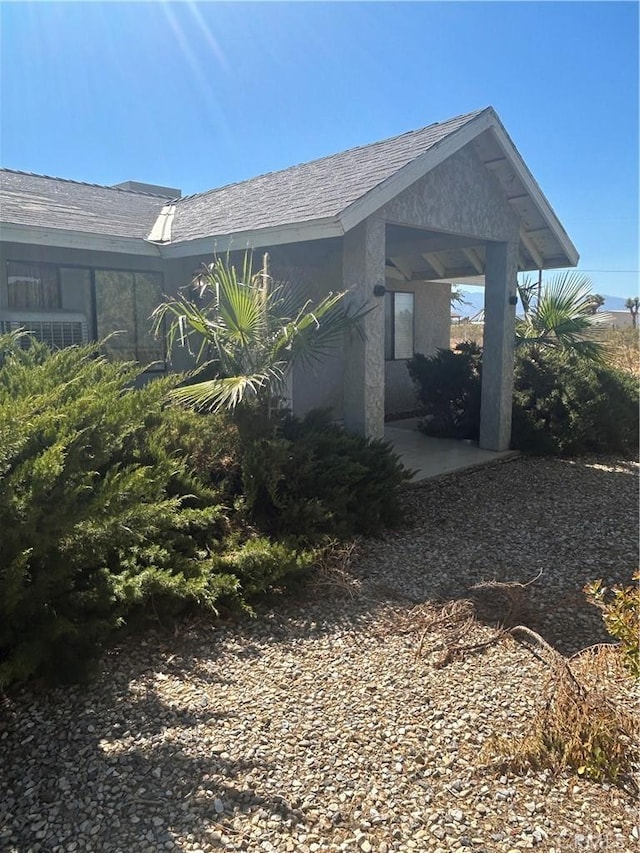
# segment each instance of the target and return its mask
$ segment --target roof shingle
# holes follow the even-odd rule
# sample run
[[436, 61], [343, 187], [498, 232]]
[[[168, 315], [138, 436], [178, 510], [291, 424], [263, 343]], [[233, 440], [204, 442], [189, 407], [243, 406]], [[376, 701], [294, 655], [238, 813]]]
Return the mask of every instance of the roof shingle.
[[162, 198], [148, 194], [16, 171], [0, 168], [0, 220], [4, 223], [29, 226], [45, 227], [119, 237], [146, 238], [150, 231], [165, 202]]
[[178, 200], [172, 224], [172, 243], [293, 224], [335, 216], [419, 156], [484, 111], [480, 110], [379, 142], [359, 147], [340, 153]]

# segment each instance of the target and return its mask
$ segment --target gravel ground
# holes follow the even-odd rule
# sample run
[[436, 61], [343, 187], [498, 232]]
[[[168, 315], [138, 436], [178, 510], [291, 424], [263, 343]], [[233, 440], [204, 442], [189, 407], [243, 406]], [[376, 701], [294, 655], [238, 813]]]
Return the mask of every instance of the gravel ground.
[[[438, 644], [437, 632], [426, 637], [419, 655], [419, 635], [409, 627], [417, 602], [465, 598], [472, 583], [494, 579], [524, 581], [544, 572], [531, 588], [533, 625], [564, 654], [604, 639], [598, 612], [581, 602], [580, 591], [587, 579], [627, 582], [637, 562], [637, 467], [627, 462], [520, 460], [444, 478], [407, 492], [407, 528], [361, 544], [344, 575], [327, 573], [323, 583], [240, 624], [185, 623], [177, 631], [130, 639], [104, 657], [100, 677], [89, 689], [20, 690], [0, 705], [0, 850], [5, 851], [238, 851], [435, 851], [517, 851], [634, 850], [638, 845], [637, 804], [618, 788], [545, 772], [502, 776], [481, 766], [478, 754], [489, 733], [512, 735], [522, 732], [541, 701], [545, 664], [510, 639], [436, 669], [430, 651]], [[490, 627], [479, 625], [470, 632], [478, 639], [489, 635]]]

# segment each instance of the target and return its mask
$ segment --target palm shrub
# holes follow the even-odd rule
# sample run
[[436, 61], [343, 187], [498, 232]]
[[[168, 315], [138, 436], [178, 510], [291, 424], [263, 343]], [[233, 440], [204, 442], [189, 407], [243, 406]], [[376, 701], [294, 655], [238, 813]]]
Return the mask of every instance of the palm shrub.
[[170, 392], [174, 401], [203, 413], [229, 410], [238, 433], [233, 482], [237, 490], [234, 504], [257, 529], [277, 537], [294, 537], [308, 543], [326, 536], [343, 536], [376, 531], [399, 516], [397, 486], [409, 477], [387, 445], [350, 435], [330, 423], [328, 416], [317, 413], [301, 422], [287, 415], [282, 398], [287, 374], [296, 364], [307, 365], [320, 361], [349, 334], [361, 334], [361, 320], [371, 308], [344, 306], [344, 293], [329, 294], [318, 302], [306, 300], [287, 283], [274, 282], [269, 270], [268, 255], [264, 255], [261, 269], [254, 275], [251, 254], [247, 253], [241, 270], [219, 258], [209, 265], [177, 299], [167, 301], [154, 312], [157, 330], [167, 325], [170, 348], [181, 345], [189, 348], [198, 365], [194, 375]]
[[593, 338], [600, 319], [594, 313], [594, 300], [597, 296], [592, 293], [592, 284], [588, 277], [575, 271], [567, 271], [547, 281], [536, 299], [536, 285], [526, 279], [519, 287], [519, 294], [525, 317], [516, 319], [516, 347], [534, 354], [550, 349], [573, 352], [591, 360], [602, 360], [605, 349], [602, 343]]
[[262, 268], [254, 274], [251, 253], [246, 253], [241, 271], [220, 257], [205, 267], [190, 286], [177, 297], [161, 304], [153, 314], [157, 333], [167, 326], [170, 350], [177, 345], [188, 347], [197, 363], [197, 372], [188, 382], [172, 390], [174, 400], [202, 409], [217, 411], [226, 407], [233, 410], [255, 404], [269, 416], [282, 394], [288, 373], [296, 363], [309, 365], [321, 360], [351, 332], [361, 333], [360, 321], [370, 308], [355, 309], [342, 303], [345, 293], [331, 293], [315, 304], [311, 300], [301, 301], [300, 295], [287, 283], [276, 283], [270, 275], [268, 255], [264, 254]]

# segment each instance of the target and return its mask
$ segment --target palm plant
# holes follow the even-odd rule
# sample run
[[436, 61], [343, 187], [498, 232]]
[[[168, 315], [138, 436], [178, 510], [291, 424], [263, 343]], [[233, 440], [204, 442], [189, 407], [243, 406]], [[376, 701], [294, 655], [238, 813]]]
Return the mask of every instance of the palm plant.
[[191, 290], [161, 304], [154, 312], [154, 326], [157, 335], [167, 324], [168, 345], [170, 350], [177, 344], [187, 347], [196, 360], [198, 369], [193, 382], [173, 390], [172, 395], [178, 401], [201, 409], [218, 410], [225, 407], [232, 410], [251, 402], [264, 403], [269, 413], [275, 399], [283, 392], [287, 374], [294, 364], [312, 365], [326, 356], [331, 349], [343, 341], [345, 333], [354, 330], [361, 334], [360, 321], [370, 308], [354, 309], [343, 304], [344, 292], [329, 294], [314, 305], [311, 300], [301, 302], [300, 296], [288, 283], [275, 283], [269, 274], [268, 255], [264, 254], [262, 268], [254, 275], [251, 254], [246, 253], [240, 274], [233, 265], [219, 258], [204, 267], [191, 286]]
[[574, 352], [592, 360], [600, 360], [604, 354], [604, 345], [593, 338], [593, 332], [598, 326], [598, 317], [593, 315], [593, 299], [591, 282], [585, 275], [574, 271], [567, 271], [548, 280], [535, 299], [536, 285], [526, 280], [519, 287], [520, 298], [525, 312], [524, 318], [516, 319], [516, 346], [537, 350], [550, 347], [561, 350]]

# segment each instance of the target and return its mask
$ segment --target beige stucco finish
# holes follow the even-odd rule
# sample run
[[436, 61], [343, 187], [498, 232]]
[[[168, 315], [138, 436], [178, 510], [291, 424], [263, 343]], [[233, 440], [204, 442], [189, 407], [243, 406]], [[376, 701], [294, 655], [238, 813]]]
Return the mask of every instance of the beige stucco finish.
[[466, 146], [437, 167], [381, 208], [379, 215], [389, 222], [435, 230], [487, 240], [508, 240], [519, 227], [519, 220], [507, 201], [505, 194], [498, 181], [484, 166], [471, 146]]
[[[414, 352], [430, 355], [440, 348], [448, 348], [450, 343], [450, 284], [441, 282], [409, 282], [403, 283], [387, 279], [386, 286], [389, 291], [414, 293]], [[387, 360], [385, 364], [385, 415], [400, 414], [415, 410], [417, 405], [415, 390], [407, 368], [407, 360]]]

